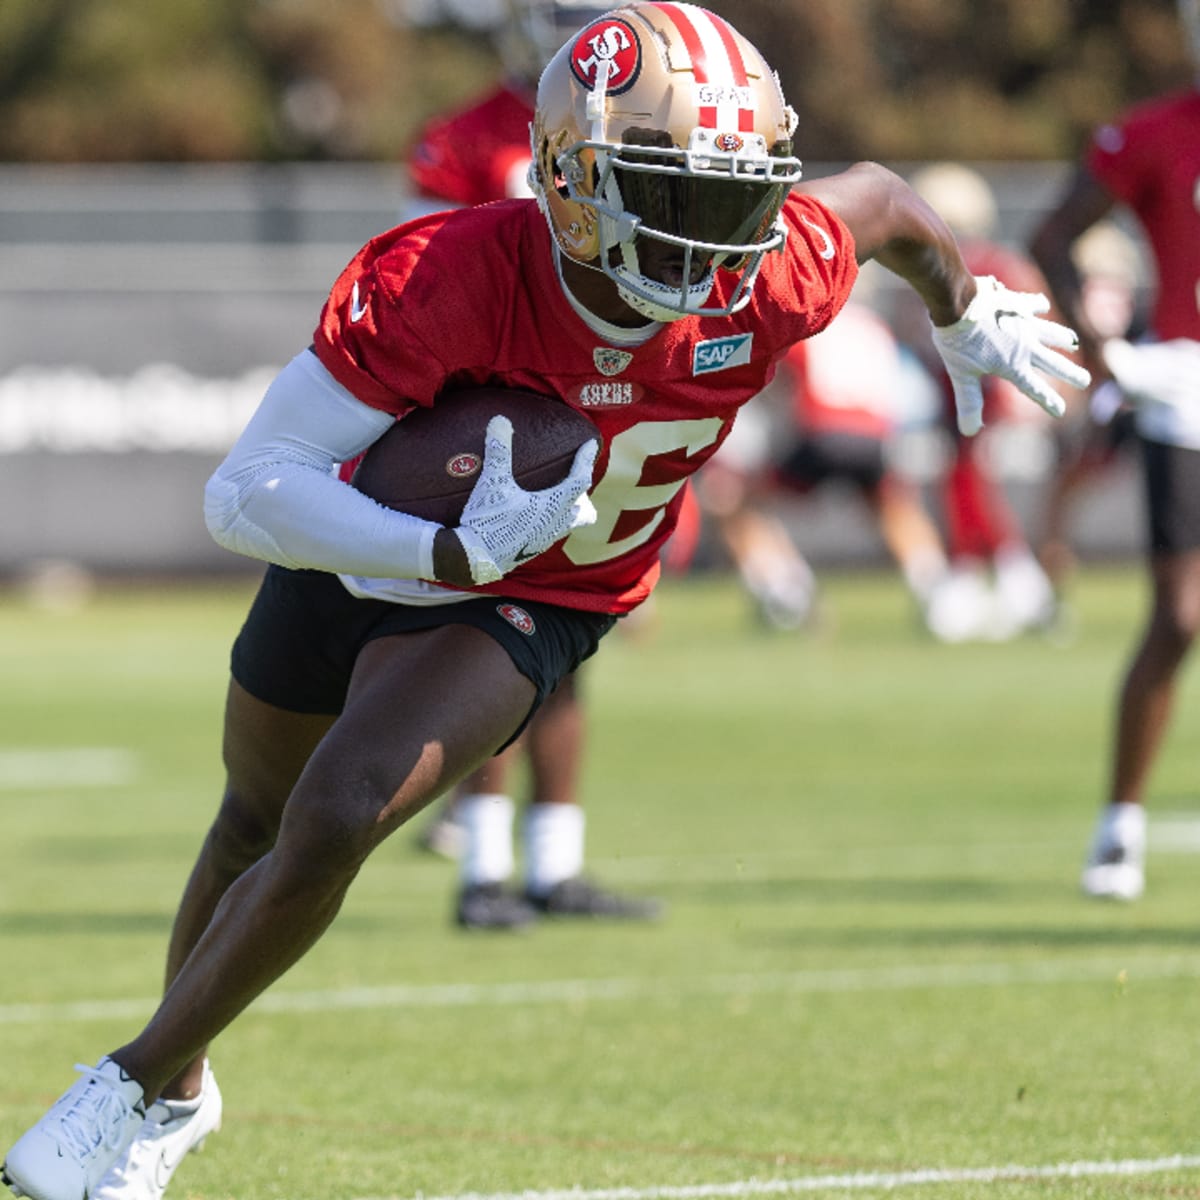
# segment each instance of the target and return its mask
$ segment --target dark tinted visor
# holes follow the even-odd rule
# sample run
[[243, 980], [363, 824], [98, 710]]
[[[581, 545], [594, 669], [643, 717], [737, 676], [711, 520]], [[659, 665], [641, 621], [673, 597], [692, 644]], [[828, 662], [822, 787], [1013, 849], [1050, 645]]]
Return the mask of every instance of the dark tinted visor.
[[776, 217], [790, 185], [737, 179], [673, 175], [615, 167], [614, 172], [626, 209], [638, 216], [649, 229], [694, 241], [725, 245], [752, 245], [764, 240]]

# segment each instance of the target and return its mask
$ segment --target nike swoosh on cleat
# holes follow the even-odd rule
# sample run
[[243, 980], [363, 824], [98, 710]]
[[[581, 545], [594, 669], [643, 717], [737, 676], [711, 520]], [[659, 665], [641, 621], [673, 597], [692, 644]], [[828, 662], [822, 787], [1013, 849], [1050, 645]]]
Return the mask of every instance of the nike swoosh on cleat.
[[164, 1150], [159, 1156], [155, 1164], [155, 1177], [156, 1185], [161, 1189], [165, 1189], [168, 1185], [173, 1174], [186, 1155], [187, 1151], [172, 1163]]

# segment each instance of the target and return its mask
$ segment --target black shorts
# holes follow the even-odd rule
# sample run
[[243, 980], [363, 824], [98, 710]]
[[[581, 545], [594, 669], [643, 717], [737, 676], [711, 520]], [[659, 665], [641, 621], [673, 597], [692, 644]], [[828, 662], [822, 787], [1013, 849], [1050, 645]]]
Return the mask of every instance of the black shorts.
[[1142, 440], [1150, 550], [1152, 554], [1179, 554], [1200, 549], [1200, 450], [1185, 449], [1146, 439]]
[[879, 488], [887, 472], [883, 441], [863, 435], [836, 433], [822, 433], [806, 437], [795, 445], [778, 466], [775, 474], [782, 485], [804, 491], [832, 479], [848, 480], [862, 491], [871, 495]]
[[574, 610], [527, 600], [514, 601], [493, 595], [430, 607], [353, 597], [334, 574], [270, 566], [232, 650], [231, 671], [238, 684], [259, 700], [293, 712], [337, 715], [343, 709], [354, 664], [364, 644], [379, 637], [464, 623], [484, 631], [505, 649], [518, 671], [534, 684], [537, 695], [525, 722], [562, 679], [589, 657], [617, 619], [612, 615]]

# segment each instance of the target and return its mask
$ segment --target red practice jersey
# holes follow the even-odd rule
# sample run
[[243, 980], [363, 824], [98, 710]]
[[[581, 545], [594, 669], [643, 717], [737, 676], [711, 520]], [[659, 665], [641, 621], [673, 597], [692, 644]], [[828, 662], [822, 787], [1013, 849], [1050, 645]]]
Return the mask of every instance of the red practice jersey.
[[[594, 611], [627, 612], [646, 598], [658, 577], [658, 553], [676, 525], [686, 479], [707, 461], [726, 436], [739, 407], [764, 388], [789, 346], [822, 330], [842, 307], [858, 274], [851, 234], [836, 216], [813, 198], [792, 195], [783, 209], [790, 233], [784, 251], [766, 255], [748, 306], [729, 318], [687, 317], [665, 325], [646, 343], [623, 350], [595, 334], [568, 303], [557, 275], [548, 228], [534, 200], [518, 200], [434, 214], [399, 227], [369, 242], [336, 281], [314, 337], [314, 351], [329, 371], [361, 401], [400, 416], [416, 406], [432, 406], [443, 391], [485, 383], [554, 394], [594, 420], [604, 441], [590, 493], [600, 518], [484, 590]], [[714, 295], [726, 301], [729, 277], [718, 271]]]
[[462, 207], [530, 194], [524, 179], [531, 159], [530, 124], [535, 112], [530, 94], [514, 82], [502, 85], [469, 107], [429, 122], [409, 156], [408, 171], [413, 186], [420, 195]]
[[1115, 197], [1126, 204], [1137, 217], [1150, 242], [1156, 262], [1158, 281], [1151, 325], [1159, 339], [1200, 338], [1200, 91], [1193, 89], [1135, 107], [1118, 122], [1101, 127], [1095, 134], [1086, 162], [1089, 171]]

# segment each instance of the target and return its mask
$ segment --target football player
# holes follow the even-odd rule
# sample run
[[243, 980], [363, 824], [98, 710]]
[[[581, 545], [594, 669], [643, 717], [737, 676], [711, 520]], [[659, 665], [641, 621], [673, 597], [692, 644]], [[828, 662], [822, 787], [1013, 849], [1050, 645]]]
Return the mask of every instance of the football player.
[[[1200, 629], [1200, 75], [1196, 85], [1140, 105], [1098, 129], [1058, 205], [1035, 232], [1031, 245], [1061, 309], [1077, 324], [1087, 361], [1099, 379], [1113, 379], [1132, 407], [1143, 458], [1148, 514], [1148, 567], [1152, 590], [1150, 611], [1120, 688], [1107, 794], [1092, 839], [1081, 880], [1084, 892], [1096, 897], [1133, 900], [1145, 889], [1145, 789], [1170, 719], [1180, 669]], [[1134, 345], [1120, 337], [1104, 337], [1089, 318], [1080, 275], [1070, 252], [1075, 242], [1119, 204], [1135, 215], [1145, 233], [1158, 275], [1147, 338]], [[1200, 0], [1179, 0], [1180, 18], [1200, 70]]]
[[[226, 792], [181, 901], [168, 952], [168, 990], [146, 1026], [98, 1060], [9, 1151], [3, 1169], [11, 1187], [36, 1200], [84, 1200], [135, 1177], [140, 1195], [161, 1195], [164, 1174], [220, 1120], [208, 1044], [324, 934], [363, 862], [388, 835], [517, 735], [538, 705], [654, 587], [686, 479], [720, 446], [742, 404], [762, 388], [788, 347], [825, 327], [846, 300], [862, 259], [875, 258], [922, 294], [956, 387], [964, 433], [980, 429], [982, 375], [999, 372], [1055, 414], [1064, 406], [1044, 373], [1082, 383], [1085, 374], [1059, 351], [1075, 345], [1072, 332], [1039, 318], [1046, 302], [971, 276], [946, 225], [892, 172], [870, 163], [800, 187], [795, 118], [763, 56], [725, 21], [689, 3], [634, 0], [587, 26], [556, 54], [541, 78], [532, 136], [535, 198], [440, 212], [369, 241], [334, 283], [310, 345], [285, 366], [205, 491], [206, 522], [222, 546], [272, 563], [233, 650], [225, 729]], [[604, 440], [582, 447], [566, 480], [544, 491], [524, 492], [511, 479], [512, 424], [492, 418], [480, 477], [456, 529], [386, 510], [338, 479], [332, 466], [354, 458], [415, 406], [436, 406], [450, 384], [513, 385], [555, 395], [593, 418]]]
[[[1001, 640], [1050, 627], [1057, 609], [1052, 583], [1033, 552], [1019, 518], [986, 461], [985, 446], [955, 433], [954, 399], [950, 380], [933, 353], [923, 328], [911, 343], [943, 390], [942, 423], [948, 435], [952, 455], [942, 484], [949, 571], [933, 590], [926, 612], [928, 629], [942, 641]], [[945, 218], [957, 237], [966, 263], [973, 274], [993, 276], [1012, 289], [1037, 293], [1045, 289], [1045, 280], [1027, 255], [995, 240], [997, 216], [991, 185], [977, 172], [961, 164], [947, 162], [928, 165], [910, 177], [911, 186]], [[1024, 419], [1024, 401], [1006, 381], [994, 379], [985, 384], [985, 410], [989, 426]], [[907, 306], [908, 297], [901, 296], [900, 309]]]
[[888, 448], [896, 429], [898, 395], [905, 368], [897, 342], [887, 324], [866, 303], [851, 300], [825, 331], [790, 348], [771, 386], [740, 414], [733, 431], [697, 479], [697, 492], [766, 624], [779, 629], [796, 628], [818, 616], [816, 580], [774, 508], [779, 490], [806, 496], [835, 481], [842, 481], [861, 496], [889, 553], [897, 564], [922, 615], [948, 567], [941, 537], [921, 498], [917, 486], [890, 466]]

